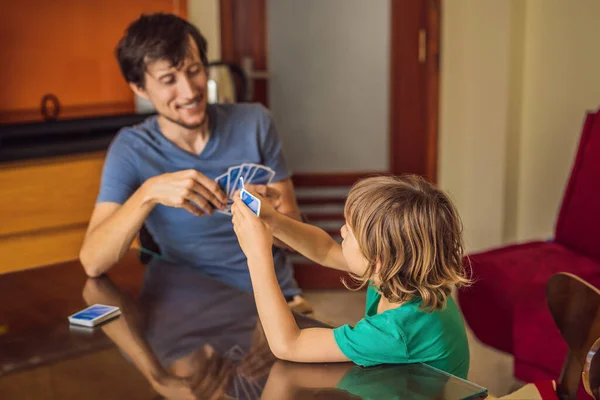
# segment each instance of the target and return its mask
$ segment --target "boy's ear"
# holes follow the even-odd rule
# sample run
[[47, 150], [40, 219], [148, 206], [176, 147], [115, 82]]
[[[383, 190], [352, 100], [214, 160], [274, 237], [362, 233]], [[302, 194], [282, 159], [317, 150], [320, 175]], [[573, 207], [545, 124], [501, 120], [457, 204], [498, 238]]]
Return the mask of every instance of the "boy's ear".
[[379, 273], [381, 269], [381, 261], [379, 260], [377, 260], [375, 264], [375, 268], [374, 270], [375, 274], [379, 274]]
[[140, 87], [137, 85], [133, 83], [129, 83], [129, 86], [131, 89], [136, 95], [145, 99], [148, 100], [148, 96], [144, 88]]

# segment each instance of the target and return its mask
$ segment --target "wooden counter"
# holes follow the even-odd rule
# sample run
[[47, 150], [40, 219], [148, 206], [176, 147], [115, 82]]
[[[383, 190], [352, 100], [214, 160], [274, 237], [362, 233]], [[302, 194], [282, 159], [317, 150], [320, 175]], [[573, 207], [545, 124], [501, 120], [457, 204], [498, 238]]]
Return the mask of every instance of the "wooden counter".
[[97, 196], [105, 153], [99, 152], [82, 155], [60, 157], [0, 164], [0, 273], [24, 269], [71, 260], [77, 258], [84, 234]]

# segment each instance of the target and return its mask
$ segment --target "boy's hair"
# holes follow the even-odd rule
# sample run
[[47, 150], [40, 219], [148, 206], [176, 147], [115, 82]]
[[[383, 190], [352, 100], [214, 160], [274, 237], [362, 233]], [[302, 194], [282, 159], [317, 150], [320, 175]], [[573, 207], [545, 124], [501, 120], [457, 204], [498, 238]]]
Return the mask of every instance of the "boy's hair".
[[115, 55], [118, 61], [121, 72], [127, 82], [132, 83], [141, 88], [145, 88], [145, 73], [148, 64], [160, 60], [168, 60], [174, 67], [179, 67], [188, 53], [191, 45], [190, 38], [197, 46], [202, 63], [206, 67], [208, 63], [207, 56], [207, 41], [195, 26], [174, 14], [156, 13], [148, 15], [142, 15], [135, 21], [131, 23], [115, 49]]
[[[352, 229], [360, 250], [369, 264], [364, 276], [354, 276], [360, 283], [359, 289], [368, 284], [377, 273], [380, 282], [379, 291], [391, 302], [404, 302], [419, 297], [422, 301], [421, 307], [427, 311], [439, 310], [444, 307], [453, 285], [462, 286], [470, 284], [470, 280], [463, 266], [462, 224], [456, 209], [446, 194], [421, 177], [414, 175], [406, 175], [399, 177], [383, 176], [364, 179], [356, 183], [349, 192], [344, 211], [348, 225]], [[379, 272], [374, 269], [378, 260], [380, 264]]]

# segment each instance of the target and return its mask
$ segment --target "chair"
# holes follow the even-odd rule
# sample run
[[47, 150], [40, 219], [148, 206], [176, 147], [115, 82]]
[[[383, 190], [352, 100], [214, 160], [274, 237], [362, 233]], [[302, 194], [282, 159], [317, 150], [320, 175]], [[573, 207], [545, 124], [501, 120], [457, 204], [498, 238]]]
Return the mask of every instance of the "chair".
[[476, 284], [459, 292], [460, 305], [466, 320], [480, 341], [497, 349], [514, 354], [515, 360], [515, 376], [522, 381], [531, 382], [551, 379], [559, 375], [567, 348], [554, 322], [545, 302], [545, 286], [551, 276], [559, 272], [569, 272], [577, 275], [596, 286], [600, 285], [600, 112], [588, 113], [584, 124], [576, 157], [557, 220], [554, 240], [544, 242], [538, 241], [508, 246], [472, 255], [470, 259]]
[[[600, 341], [600, 291], [577, 276], [567, 273], [559, 273], [550, 278], [546, 287], [546, 293], [547, 305], [553, 320], [568, 349], [563, 363], [562, 370], [556, 384], [556, 392], [549, 381], [539, 382], [526, 385], [519, 390], [500, 399], [553, 399], [557, 398], [563, 400], [588, 399], [592, 396], [596, 400], [600, 400]], [[544, 338], [540, 336], [540, 342], [544, 342]]]
[[548, 306], [555, 324], [568, 347], [568, 351], [557, 383], [557, 393], [560, 399], [575, 399], [583, 376], [584, 388], [589, 395], [595, 392], [594, 398], [599, 400], [598, 391], [600, 376], [598, 366], [600, 355], [597, 351], [600, 341], [600, 291], [577, 276], [567, 273], [560, 273], [551, 277], [547, 286], [547, 298]]

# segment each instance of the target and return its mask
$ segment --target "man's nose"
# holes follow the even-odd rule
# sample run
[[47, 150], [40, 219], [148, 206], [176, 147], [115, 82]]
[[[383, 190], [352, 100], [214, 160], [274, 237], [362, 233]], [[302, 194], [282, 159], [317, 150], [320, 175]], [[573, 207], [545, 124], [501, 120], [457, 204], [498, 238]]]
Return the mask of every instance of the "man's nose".
[[191, 99], [195, 97], [196, 95], [196, 91], [189, 78], [185, 77], [179, 80], [179, 92], [181, 96], [187, 99]]

